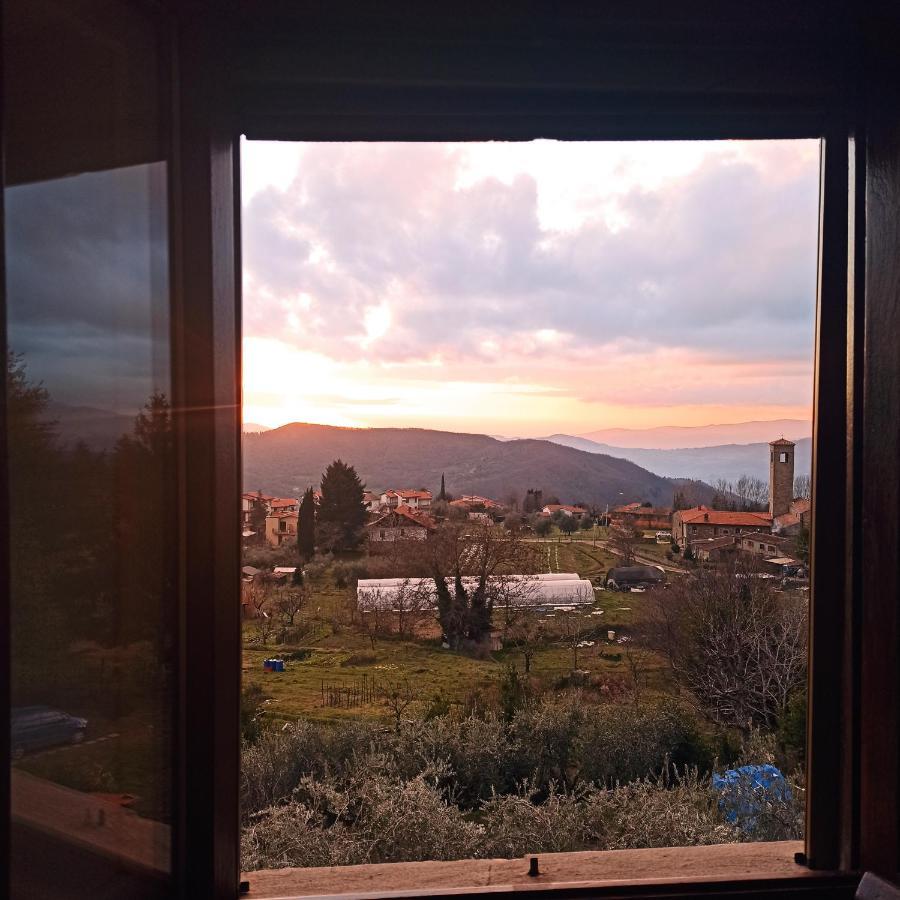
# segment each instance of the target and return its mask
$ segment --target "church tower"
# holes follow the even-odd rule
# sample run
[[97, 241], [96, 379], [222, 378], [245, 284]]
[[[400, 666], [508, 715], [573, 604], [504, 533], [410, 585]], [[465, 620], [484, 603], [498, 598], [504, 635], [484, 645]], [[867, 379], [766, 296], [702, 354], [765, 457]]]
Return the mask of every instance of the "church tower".
[[781, 438], [770, 443], [769, 508], [770, 515], [774, 518], [789, 512], [793, 496], [795, 443], [788, 440]]

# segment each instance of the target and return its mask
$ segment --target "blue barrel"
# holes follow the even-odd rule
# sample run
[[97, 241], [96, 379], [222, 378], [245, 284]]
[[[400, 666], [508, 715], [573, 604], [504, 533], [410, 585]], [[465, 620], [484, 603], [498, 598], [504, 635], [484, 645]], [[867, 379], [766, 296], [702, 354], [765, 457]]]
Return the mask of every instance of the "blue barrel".
[[275, 670], [278, 672], [285, 672], [285, 664], [283, 659], [274, 660], [275, 664]]

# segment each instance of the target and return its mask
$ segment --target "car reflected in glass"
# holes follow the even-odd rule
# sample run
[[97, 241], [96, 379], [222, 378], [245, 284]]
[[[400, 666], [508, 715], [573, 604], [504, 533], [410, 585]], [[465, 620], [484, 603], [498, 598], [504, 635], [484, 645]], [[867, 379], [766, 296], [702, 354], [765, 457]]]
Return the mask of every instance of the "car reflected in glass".
[[77, 744], [84, 740], [88, 722], [83, 718], [73, 716], [47, 706], [31, 706], [12, 709], [11, 718], [11, 751], [14, 758], [19, 758], [27, 751], [49, 748], [63, 744]]

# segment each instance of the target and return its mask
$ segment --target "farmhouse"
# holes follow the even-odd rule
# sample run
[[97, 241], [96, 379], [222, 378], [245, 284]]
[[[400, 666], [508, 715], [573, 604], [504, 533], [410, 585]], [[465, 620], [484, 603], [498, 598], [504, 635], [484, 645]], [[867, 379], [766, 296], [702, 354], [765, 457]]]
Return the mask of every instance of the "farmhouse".
[[366, 490], [363, 495], [363, 503], [368, 513], [377, 513], [381, 506], [381, 499], [380, 495]]
[[503, 508], [501, 504], [491, 499], [477, 495], [465, 495], [450, 502], [449, 507], [462, 510], [467, 513], [469, 520], [490, 522], [501, 517]]
[[543, 507], [541, 515], [549, 518], [559, 511], [563, 514], [579, 520], [588, 515], [588, 511], [582, 507], [569, 505], [557, 504], [550, 504]]
[[402, 505], [388, 510], [366, 526], [368, 541], [373, 542], [383, 542], [403, 540], [425, 540], [429, 534], [435, 530], [435, 526], [432, 520], [407, 506]]
[[736, 535], [724, 535], [723, 536], [696, 540], [690, 546], [698, 559], [704, 562], [719, 562], [725, 560], [737, 552]]
[[778, 535], [759, 532], [739, 535], [737, 546], [741, 552], [748, 553], [767, 559], [777, 557], [792, 557], [796, 550], [794, 542], [789, 538]]
[[651, 507], [636, 503], [616, 507], [609, 512], [609, 525], [624, 530], [629, 529], [647, 531], [654, 530], [670, 530], [672, 526], [672, 509], [665, 507]]
[[771, 531], [772, 519], [768, 513], [754, 512], [739, 512], [724, 510], [713, 510], [703, 505], [689, 509], [674, 511], [671, 529], [674, 540], [685, 549], [700, 540], [738, 534], [749, 531]]

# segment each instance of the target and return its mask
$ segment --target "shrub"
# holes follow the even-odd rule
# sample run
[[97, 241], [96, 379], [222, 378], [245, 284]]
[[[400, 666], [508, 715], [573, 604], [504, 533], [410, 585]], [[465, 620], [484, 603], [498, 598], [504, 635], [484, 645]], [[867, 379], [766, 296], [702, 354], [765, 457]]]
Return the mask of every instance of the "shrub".
[[246, 827], [242, 836], [242, 865], [247, 869], [291, 866], [342, 865], [384, 862], [470, 858], [478, 855], [484, 829], [465, 819], [459, 810], [445, 801], [440, 791], [422, 775], [406, 781], [384, 776], [378, 770], [380, 760], [361, 758], [357, 767], [347, 780], [305, 778], [301, 782], [292, 801], [281, 808], [270, 810]]
[[485, 853], [491, 857], [514, 858], [536, 853], [576, 851], [602, 845], [603, 837], [597, 826], [602, 824], [598, 817], [590, 815], [590, 811], [581, 798], [573, 794], [558, 793], [554, 788], [542, 803], [534, 803], [525, 791], [515, 795], [495, 796], [485, 804], [481, 819], [486, 832]]
[[646, 778], [618, 786], [611, 790], [594, 794], [588, 802], [589, 814], [599, 820], [605, 837], [605, 849], [632, 849], [733, 843], [738, 840], [738, 832], [724, 822], [708, 778], [702, 777], [694, 770], [679, 772], [673, 768], [666, 770], [664, 777], [659, 779]]
[[376, 664], [377, 658], [374, 653], [362, 652], [352, 654], [340, 663], [341, 667], [356, 666], [364, 666]]
[[242, 686], [240, 706], [241, 739], [249, 744], [255, 743], [260, 737], [262, 730], [262, 724], [261, 720], [263, 703], [267, 696], [260, 685], [249, 683]]
[[304, 576], [306, 580], [320, 581], [325, 575], [327, 571], [333, 562], [333, 555], [329, 553], [324, 554], [318, 554], [304, 566]]
[[[748, 782], [746, 804], [753, 820], [729, 822], [708, 774], [694, 765], [672, 765], [670, 758], [707, 765], [712, 749], [676, 707], [587, 706], [577, 693], [561, 699], [533, 701], [517, 711], [508, 725], [495, 711], [460, 718], [441, 714], [388, 729], [379, 723], [293, 724], [279, 732], [263, 731], [254, 745], [244, 747], [242, 773], [242, 867], [317, 866], [428, 859], [436, 860], [578, 850], [679, 846], [753, 840], [782, 840], [802, 837], [805, 793], [802, 772], [794, 771], [786, 780], [789, 791], [762, 793]], [[756, 731], [746, 739], [735, 766], [772, 764], [779, 750], [775, 736]], [[732, 783], [728, 810], [736, 808]]]

